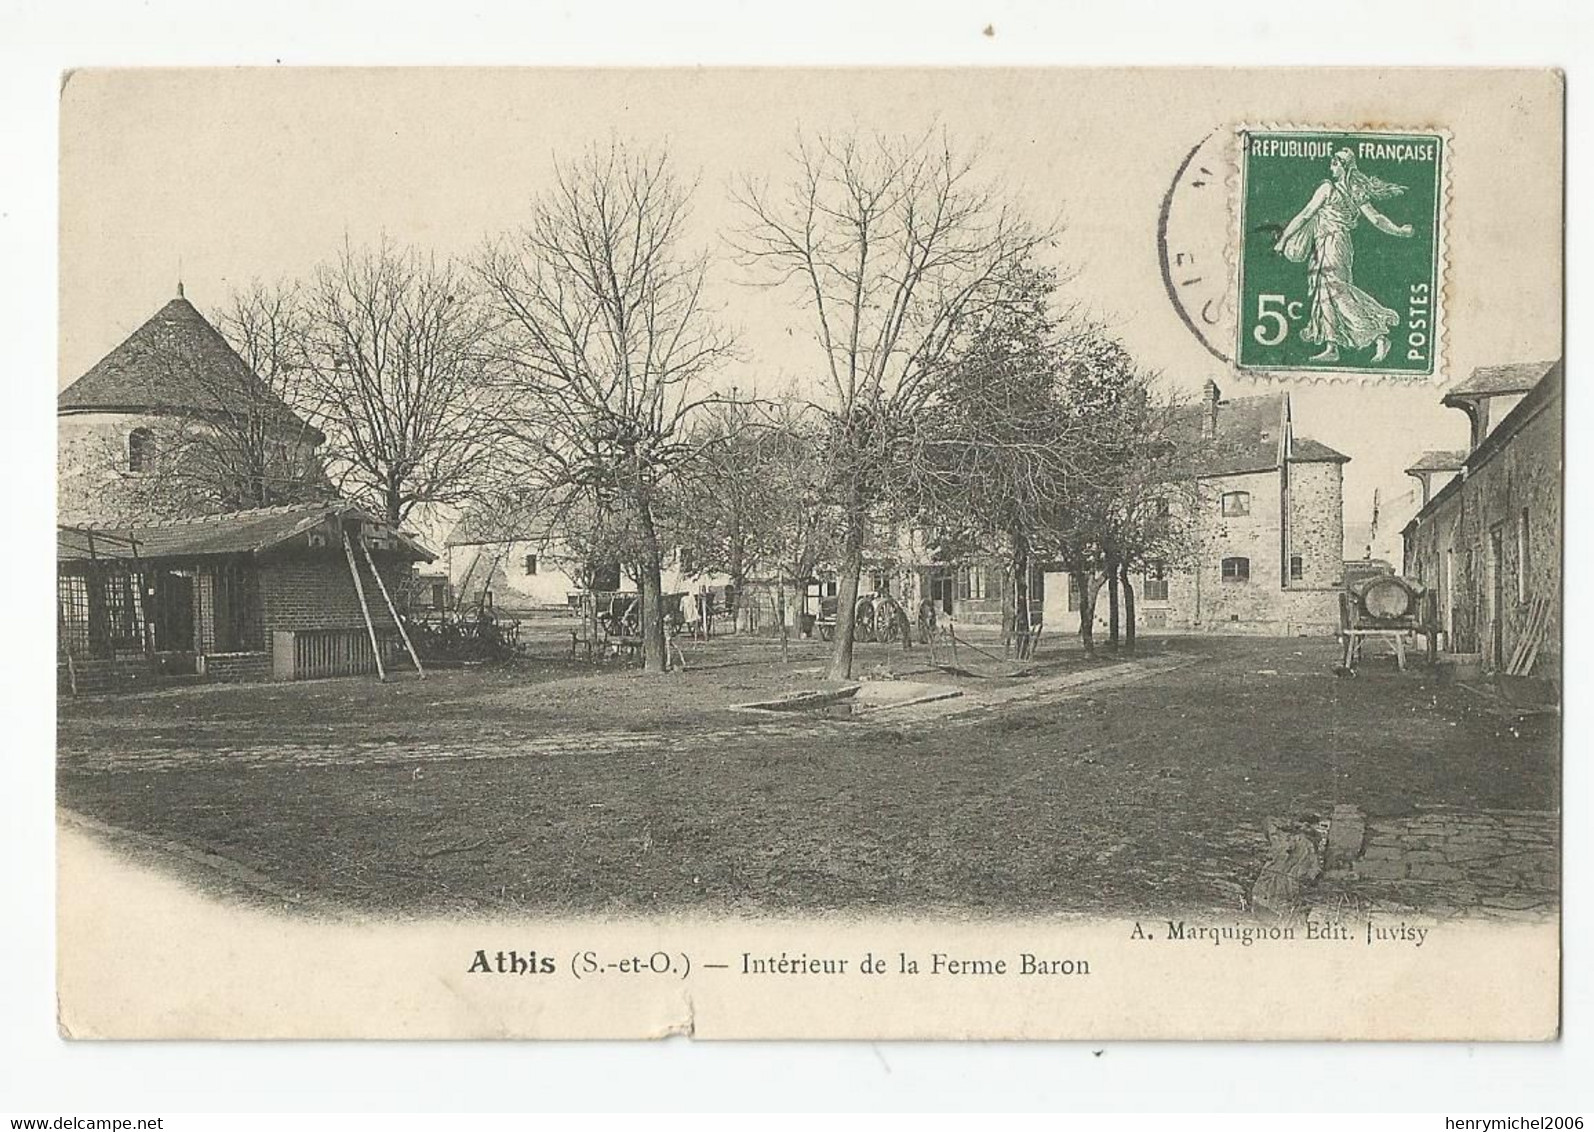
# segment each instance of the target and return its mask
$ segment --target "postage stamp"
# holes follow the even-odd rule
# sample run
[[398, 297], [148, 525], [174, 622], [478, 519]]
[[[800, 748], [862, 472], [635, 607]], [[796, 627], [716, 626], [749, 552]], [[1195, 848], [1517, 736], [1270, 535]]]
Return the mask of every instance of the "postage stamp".
[[1447, 143], [1443, 133], [1245, 128], [1240, 132], [1238, 338], [1235, 357], [1240, 370], [1372, 373], [1392, 377], [1433, 375], [1440, 352], [1443, 312], [1441, 308]]

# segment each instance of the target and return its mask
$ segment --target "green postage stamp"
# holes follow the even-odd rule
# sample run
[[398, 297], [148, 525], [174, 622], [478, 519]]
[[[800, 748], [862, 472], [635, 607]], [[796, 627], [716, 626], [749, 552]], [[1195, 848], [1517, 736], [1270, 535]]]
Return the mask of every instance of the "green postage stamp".
[[1257, 128], [1240, 134], [1240, 205], [1238, 363], [1241, 370], [1335, 372], [1421, 377], [1434, 374], [1441, 341], [1446, 138], [1435, 132], [1387, 132]]

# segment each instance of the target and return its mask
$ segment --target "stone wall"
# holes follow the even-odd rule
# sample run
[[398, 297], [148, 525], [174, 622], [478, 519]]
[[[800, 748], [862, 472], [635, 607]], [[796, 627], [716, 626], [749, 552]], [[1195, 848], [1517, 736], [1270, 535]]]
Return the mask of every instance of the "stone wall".
[[61, 522], [70, 523], [94, 520], [124, 521], [148, 514], [148, 477], [128, 471], [128, 437], [134, 428], [145, 427], [158, 431], [162, 423], [158, 416], [92, 413], [58, 416], [58, 512]]
[[1290, 463], [1289, 468], [1289, 554], [1302, 559], [1302, 578], [1289, 580], [1290, 589], [1338, 589], [1343, 583], [1344, 541], [1342, 465], [1335, 461]]
[[[1189, 585], [1179, 587], [1184, 603], [1180, 608], [1191, 627], [1205, 630], [1264, 632], [1266, 624], [1278, 620], [1275, 597], [1281, 590], [1280, 558], [1282, 507], [1280, 476], [1276, 470], [1203, 480], [1198, 497], [1199, 515], [1200, 563]], [[1250, 514], [1243, 516], [1223, 516], [1221, 497], [1238, 490], [1250, 493]], [[1248, 580], [1224, 579], [1222, 565], [1225, 559], [1245, 558], [1249, 564]]]
[[[63, 524], [95, 521], [133, 523], [152, 519], [211, 514], [224, 508], [221, 487], [213, 484], [222, 476], [200, 470], [214, 462], [214, 448], [195, 431], [210, 427], [201, 423], [153, 414], [90, 413], [66, 413], [58, 416], [58, 517]], [[315, 459], [314, 447], [295, 435], [283, 436], [282, 464], [274, 473], [281, 481], [304, 480]], [[135, 429], [148, 429], [153, 437], [155, 470], [136, 472], [129, 469], [129, 438]]]
[[[1146, 597], [1146, 577], [1133, 574], [1139, 630], [1149, 632], [1238, 633], [1260, 635], [1325, 635], [1337, 632], [1339, 617], [1338, 595], [1342, 584], [1343, 511], [1341, 466], [1336, 462], [1291, 464], [1288, 523], [1289, 546], [1285, 547], [1285, 500], [1280, 473], [1274, 470], [1203, 479], [1193, 497], [1199, 565], [1192, 569], [1168, 572], [1166, 600]], [[1047, 573], [1045, 615], [1049, 633], [1062, 624], [1070, 634], [1077, 629], [1077, 610], [1068, 609], [1067, 575]], [[1250, 494], [1248, 515], [1223, 515], [1223, 495], [1242, 491]], [[1250, 565], [1248, 579], [1224, 578], [1223, 561], [1243, 557]], [[1098, 633], [1107, 627], [1107, 606], [1104, 590], [1097, 602]], [[1289, 557], [1302, 557], [1302, 578], [1290, 578]]]
[[[1501, 655], [1508, 660], [1525, 630], [1535, 596], [1550, 598], [1550, 620], [1534, 669], [1536, 675], [1559, 674], [1561, 646], [1562, 405], [1556, 395], [1484, 462], [1477, 466], [1427, 514], [1420, 514], [1406, 536], [1404, 572], [1436, 590], [1446, 651], [1483, 654], [1486, 665], [1496, 666], [1494, 626], [1498, 618]], [[1495, 609], [1496, 571], [1503, 602]]]

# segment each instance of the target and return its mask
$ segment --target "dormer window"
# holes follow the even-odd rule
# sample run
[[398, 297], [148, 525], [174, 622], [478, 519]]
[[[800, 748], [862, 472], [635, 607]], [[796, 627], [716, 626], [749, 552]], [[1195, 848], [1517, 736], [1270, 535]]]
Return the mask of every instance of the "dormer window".
[[144, 473], [154, 470], [155, 440], [153, 430], [140, 426], [129, 433], [127, 445], [127, 470], [132, 473]]

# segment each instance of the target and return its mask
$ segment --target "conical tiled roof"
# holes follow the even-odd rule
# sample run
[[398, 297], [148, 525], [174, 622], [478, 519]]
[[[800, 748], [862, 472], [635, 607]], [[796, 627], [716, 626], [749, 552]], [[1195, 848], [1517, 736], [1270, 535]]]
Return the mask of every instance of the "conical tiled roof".
[[281, 427], [320, 442], [322, 438], [270, 390], [195, 307], [179, 294], [139, 327], [136, 331], [58, 395], [58, 412], [139, 412], [178, 415], [220, 416], [242, 412], [264, 412], [278, 419]]

